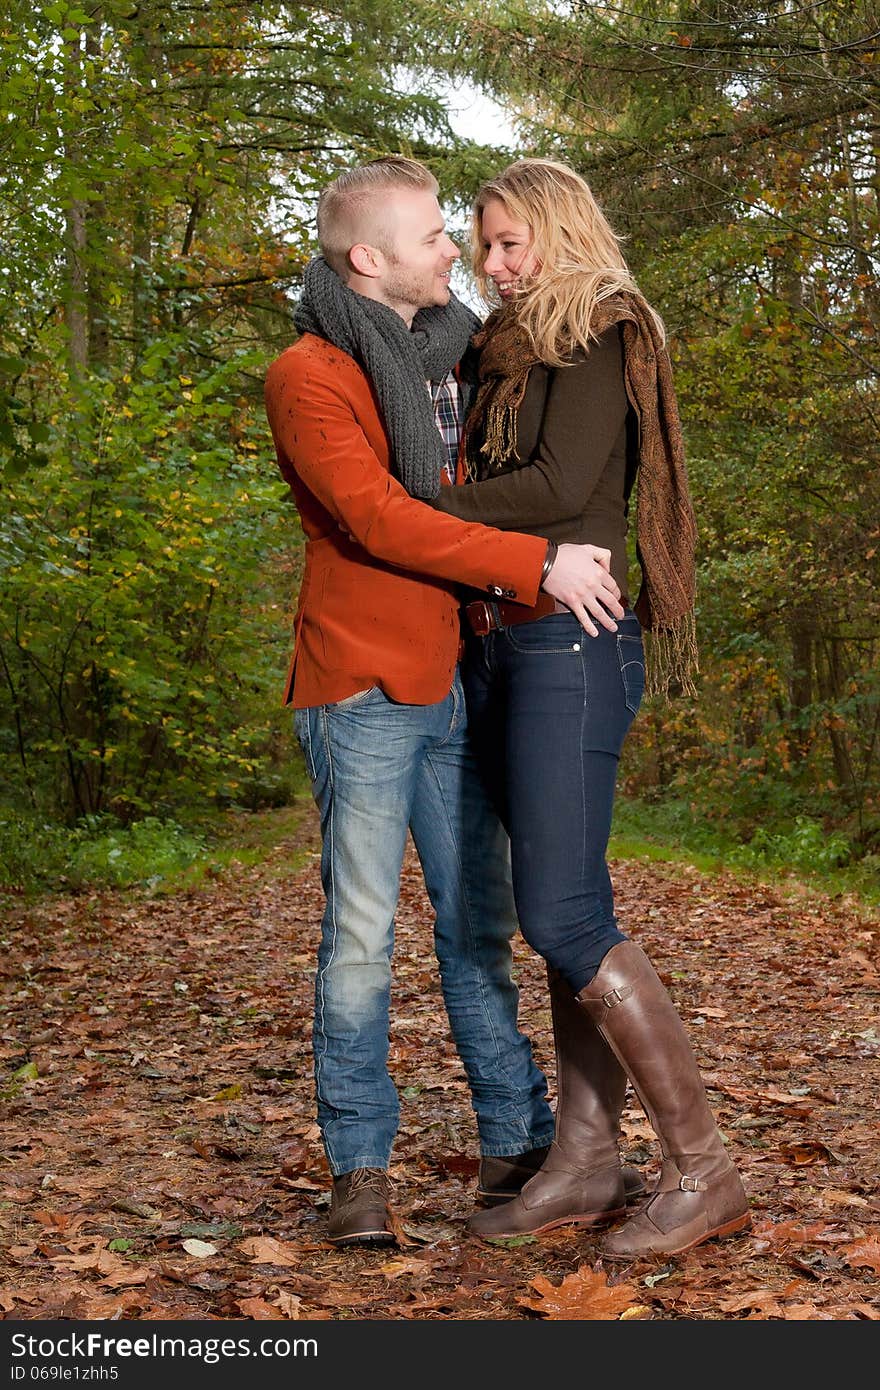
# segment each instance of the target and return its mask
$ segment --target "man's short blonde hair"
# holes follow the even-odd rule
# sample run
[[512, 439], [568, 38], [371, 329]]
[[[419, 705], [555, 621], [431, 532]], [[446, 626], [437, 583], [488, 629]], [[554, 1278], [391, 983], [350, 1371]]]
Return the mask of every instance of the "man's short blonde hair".
[[317, 228], [321, 252], [332, 269], [343, 279], [349, 272], [348, 254], [352, 246], [364, 242], [389, 255], [393, 253], [393, 229], [389, 228], [382, 194], [394, 189], [425, 190], [437, 195], [439, 188], [437, 181], [428, 169], [417, 161], [401, 156], [386, 156], [347, 170], [325, 187], [319, 198], [317, 212]]

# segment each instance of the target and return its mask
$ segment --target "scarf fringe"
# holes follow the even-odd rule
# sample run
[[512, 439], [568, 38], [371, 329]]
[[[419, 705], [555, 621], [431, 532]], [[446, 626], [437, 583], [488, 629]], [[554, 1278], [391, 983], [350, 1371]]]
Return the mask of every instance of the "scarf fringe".
[[659, 629], [643, 630], [646, 675], [645, 698], [659, 695], [668, 699], [671, 695], [697, 696], [697, 689], [693, 678], [699, 671], [699, 659], [697, 643], [695, 612], [691, 610], [670, 625]]
[[491, 461], [495, 463], [516, 455], [517, 449], [517, 420], [518, 408], [506, 402], [490, 405], [487, 414], [486, 437], [480, 451]]

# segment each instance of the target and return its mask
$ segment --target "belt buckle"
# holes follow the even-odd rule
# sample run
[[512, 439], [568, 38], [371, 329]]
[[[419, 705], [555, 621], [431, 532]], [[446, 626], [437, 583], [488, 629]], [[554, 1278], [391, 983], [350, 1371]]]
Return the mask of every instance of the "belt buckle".
[[467, 605], [467, 611], [469, 622], [474, 633], [479, 636], [485, 636], [491, 631], [494, 625], [493, 616], [489, 604], [484, 601], [476, 601]]

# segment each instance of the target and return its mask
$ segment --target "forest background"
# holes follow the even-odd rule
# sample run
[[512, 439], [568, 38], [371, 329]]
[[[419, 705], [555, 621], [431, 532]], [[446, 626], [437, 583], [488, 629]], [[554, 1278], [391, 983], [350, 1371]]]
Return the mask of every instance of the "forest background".
[[[525, 152], [569, 161], [587, 177], [625, 243], [629, 263], [669, 329], [700, 535], [698, 589], [701, 672], [697, 697], [646, 705], [625, 749], [615, 835], [639, 852], [715, 858], [756, 871], [814, 873], [880, 901], [880, 472], [878, 468], [878, 13], [861, 0], [811, 4], [629, 0], [622, 6], [535, 0], [353, 0], [295, 4], [108, 0], [98, 4], [8, 2], [0, 26], [0, 887], [17, 893], [98, 883], [151, 883], [248, 853], [247, 813], [294, 807], [305, 791], [301, 760], [281, 697], [303, 549], [297, 517], [275, 464], [261, 402], [265, 367], [293, 338], [292, 309], [313, 244], [313, 211], [320, 186], [348, 164], [393, 150], [419, 157], [437, 174], [453, 230], [465, 242], [470, 201], [483, 178]], [[455, 134], [446, 106], [459, 83], [487, 94], [506, 119], [481, 142]]]

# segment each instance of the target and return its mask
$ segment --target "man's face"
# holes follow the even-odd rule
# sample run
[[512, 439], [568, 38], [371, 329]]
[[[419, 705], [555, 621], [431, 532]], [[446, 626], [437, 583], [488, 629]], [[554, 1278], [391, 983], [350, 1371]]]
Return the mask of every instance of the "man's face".
[[386, 196], [383, 214], [387, 234], [378, 284], [383, 301], [409, 320], [418, 309], [447, 304], [450, 297], [450, 269], [461, 252], [444, 231], [444, 219], [435, 195], [427, 190], [392, 189]]

